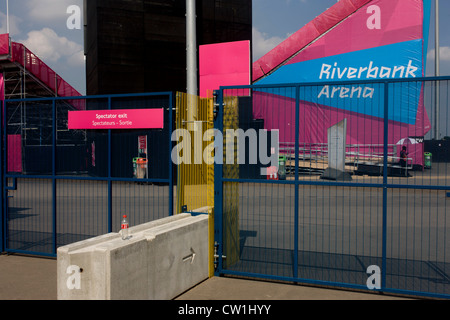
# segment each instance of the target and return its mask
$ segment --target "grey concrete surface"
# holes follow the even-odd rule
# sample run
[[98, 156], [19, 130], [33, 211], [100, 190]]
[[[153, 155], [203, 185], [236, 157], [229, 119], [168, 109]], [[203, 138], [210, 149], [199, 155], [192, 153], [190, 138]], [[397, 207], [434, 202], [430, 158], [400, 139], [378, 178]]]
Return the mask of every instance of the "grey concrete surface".
[[182, 214], [130, 228], [130, 236], [124, 241], [119, 233], [112, 233], [58, 248], [57, 269], [58, 300], [170, 300], [208, 278], [208, 264], [209, 254], [208, 237], [209, 219], [207, 215], [192, 216], [188, 214]]
[[[214, 277], [203, 282], [176, 298], [177, 301], [187, 301], [226, 300], [231, 301], [254, 300], [330, 300], [411, 300], [407, 298], [376, 294], [369, 294], [357, 292], [294, 285], [242, 279]], [[48, 259], [16, 255], [0, 255], [0, 300], [57, 300], [57, 259]]]

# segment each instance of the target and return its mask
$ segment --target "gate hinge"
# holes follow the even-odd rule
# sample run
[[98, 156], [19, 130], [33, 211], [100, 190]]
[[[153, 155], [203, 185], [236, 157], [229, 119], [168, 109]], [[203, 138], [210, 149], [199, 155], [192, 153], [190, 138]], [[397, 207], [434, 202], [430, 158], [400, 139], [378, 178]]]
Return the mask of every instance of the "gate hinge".
[[[218, 254], [219, 248], [219, 244], [220, 243], [216, 242], [214, 244], [214, 269], [217, 270], [219, 261], [217, 260], [221, 257]], [[226, 256], [222, 255], [222, 259], [226, 260]]]
[[214, 91], [213, 93], [214, 105], [213, 112], [213, 116], [214, 120], [216, 120], [219, 113], [220, 103], [218, 101], [218, 95], [219, 95], [218, 91]]

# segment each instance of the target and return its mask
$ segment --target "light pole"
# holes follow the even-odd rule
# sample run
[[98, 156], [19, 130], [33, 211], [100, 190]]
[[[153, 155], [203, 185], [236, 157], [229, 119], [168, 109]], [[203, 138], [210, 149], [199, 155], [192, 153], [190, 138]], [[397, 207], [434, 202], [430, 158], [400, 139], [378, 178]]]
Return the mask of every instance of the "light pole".
[[7, 34], [11, 33], [10, 32], [9, 23], [10, 25], [9, 20], [9, 2], [10, 1], [6, 0], [6, 9], [7, 23], [7, 27], [6, 25], [7, 30]]
[[[439, 0], [436, 0], [435, 7], [435, 23], [436, 21], [435, 30], [435, 75], [436, 77], [440, 76], [440, 51], [439, 28]], [[440, 120], [440, 82], [436, 80], [435, 91], [435, 99], [436, 103], [435, 110], [435, 140], [440, 140], [440, 128], [439, 124]]]
[[186, 31], [187, 53], [187, 94], [197, 95], [197, 50], [196, 27], [196, 0], [186, 0]]
[[191, 131], [195, 129], [194, 123], [197, 119], [197, 96], [198, 92], [197, 79], [197, 40], [196, 33], [197, 35], [196, 24], [196, 0], [186, 0], [186, 24], [187, 64], [187, 90], [188, 98], [187, 103], [188, 127]]

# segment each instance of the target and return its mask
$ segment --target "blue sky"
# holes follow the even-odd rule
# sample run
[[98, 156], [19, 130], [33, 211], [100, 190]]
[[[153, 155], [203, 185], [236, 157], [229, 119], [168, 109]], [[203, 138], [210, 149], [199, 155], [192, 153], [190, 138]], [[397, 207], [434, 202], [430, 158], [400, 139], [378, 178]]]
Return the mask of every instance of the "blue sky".
[[[263, 55], [275, 46], [309, 22], [328, 8], [336, 4], [337, 0], [253, 0], [253, 42], [254, 60]], [[450, 20], [447, 18], [450, 13], [450, 0], [439, 0], [440, 18], [440, 58], [441, 64], [440, 75], [450, 75], [450, 34], [448, 31], [450, 28]], [[428, 54], [429, 58], [427, 64], [427, 76], [435, 76], [434, 64], [435, 32], [435, 13], [434, 0], [432, 0], [432, 8]]]
[[[82, 8], [83, 0], [9, 0], [10, 30], [13, 41], [24, 43], [28, 48], [39, 56], [52, 68], [81, 93], [85, 95], [85, 70], [83, 52], [83, 31], [75, 29], [69, 30], [66, 25], [68, 17], [67, 8], [71, 5], [77, 5]], [[253, 44], [254, 60], [262, 56], [324, 11], [335, 4], [337, 0], [253, 0]], [[450, 75], [450, 33], [446, 32], [449, 28], [450, 21], [447, 17], [450, 12], [450, 0], [440, 0], [441, 24], [441, 75]], [[434, 75], [434, 7], [431, 20], [428, 71], [427, 75]], [[6, 0], [0, 0], [0, 33], [6, 33]]]
[[[83, 30], [69, 30], [67, 27], [67, 20], [70, 16], [67, 12], [67, 8], [71, 5], [77, 5], [82, 8], [83, 0], [9, 0], [10, 27], [10, 34], [13, 41], [25, 44], [27, 48], [37, 55], [50, 67], [60, 75], [76, 89], [83, 94], [85, 94], [85, 67], [83, 41]], [[6, 33], [6, 0], [0, 0], [0, 33]]]

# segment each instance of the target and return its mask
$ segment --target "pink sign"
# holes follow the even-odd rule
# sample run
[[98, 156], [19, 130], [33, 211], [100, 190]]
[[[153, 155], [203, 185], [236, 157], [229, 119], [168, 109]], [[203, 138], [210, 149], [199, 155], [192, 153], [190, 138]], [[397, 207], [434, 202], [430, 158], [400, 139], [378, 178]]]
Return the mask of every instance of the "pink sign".
[[8, 55], [10, 51], [9, 50], [9, 34], [1, 34], [0, 37], [0, 55]]
[[68, 122], [68, 126], [69, 130], [84, 129], [96, 129], [100, 130], [109, 129], [163, 129], [164, 125], [164, 109], [132, 109], [128, 110], [106, 110], [84, 111], [69, 111]]
[[[224, 86], [249, 85], [251, 80], [250, 75], [251, 66], [250, 63], [250, 41], [239, 41], [205, 45], [200, 46], [199, 52], [200, 58], [199, 72], [200, 74], [200, 96], [204, 98], [212, 97], [212, 91]], [[233, 93], [237, 95], [248, 95], [249, 91], [241, 90], [242, 91]]]

